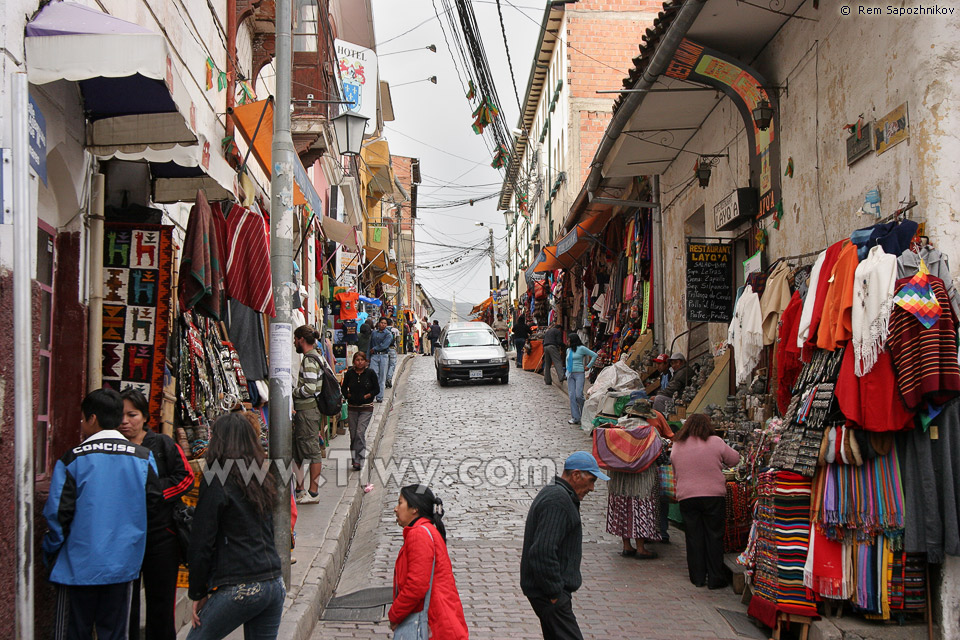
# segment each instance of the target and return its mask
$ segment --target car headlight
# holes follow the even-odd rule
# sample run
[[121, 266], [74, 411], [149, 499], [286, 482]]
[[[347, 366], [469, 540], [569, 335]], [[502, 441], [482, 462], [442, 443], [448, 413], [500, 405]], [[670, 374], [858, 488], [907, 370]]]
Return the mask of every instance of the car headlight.
[[455, 359], [442, 359], [441, 362], [446, 365], [457, 365], [461, 364], [459, 360]]
[[492, 364], [503, 364], [507, 362], [507, 358], [503, 357], [499, 357], [497, 358], [493, 358], [488, 361]]

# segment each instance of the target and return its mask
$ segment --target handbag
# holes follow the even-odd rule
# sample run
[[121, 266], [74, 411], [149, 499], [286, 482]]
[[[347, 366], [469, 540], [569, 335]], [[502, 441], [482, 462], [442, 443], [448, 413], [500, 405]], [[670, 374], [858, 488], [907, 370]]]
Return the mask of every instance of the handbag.
[[[436, 559], [435, 552], [431, 570], [430, 586], [426, 595], [422, 611], [412, 613], [400, 623], [394, 631], [393, 640], [428, 640], [429, 635], [428, 613], [432, 590]], [[429, 529], [425, 529], [433, 542], [433, 536]]]
[[172, 515], [176, 537], [183, 565], [188, 566], [188, 552], [193, 518], [196, 507], [188, 506], [182, 502], [180, 502], [174, 506]]
[[676, 483], [674, 469], [672, 464], [659, 466], [660, 486], [660, 492], [661, 500], [671, 502], [677, 502], [676, 491]]

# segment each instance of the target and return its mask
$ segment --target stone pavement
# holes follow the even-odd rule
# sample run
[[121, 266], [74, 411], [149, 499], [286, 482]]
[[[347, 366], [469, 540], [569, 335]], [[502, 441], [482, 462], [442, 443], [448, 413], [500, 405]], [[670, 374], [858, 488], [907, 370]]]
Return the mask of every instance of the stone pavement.
[[[519, 589], [519, 561], [526, 510], [538, 490], [571, 451], [591, 448], [589, 436], [568, 423], [567, 399], [554, 387], [546, 388], [541, 376], [512, 368], [509, 386], [490, 384], [437, 386], [432, 359], [415, 357], [397, 398], [371, 478], [376, 489], [364, 496], [360, 521], [335, 595], [341, 596], [364, 588], [391, 586], [394, 561], [403, 539], [392, 512], [401, 485], [416, 482], [428, 483], [444, 501], [448, 546], [472, 638], [539, 638], [539, 623]], [[620, 539], [605, 533], [606, 490], [599, 481], [597, 490], [581, 504], [584, 527], [583, 587], [574, 597], [574, 608], [586, 638], [739, 638], [716, 609], [745, 610], [731, 590], [710, 591], [693, 587], [687, 580], [682, 532], [672, 528], [673, 545], [652, 545], [661, 555], [656, 561], [619, 557]], [[319, 621], [311, 638], [389, 638], [388, 623]], [[393, 475], [377, 472], [391, 467]]]

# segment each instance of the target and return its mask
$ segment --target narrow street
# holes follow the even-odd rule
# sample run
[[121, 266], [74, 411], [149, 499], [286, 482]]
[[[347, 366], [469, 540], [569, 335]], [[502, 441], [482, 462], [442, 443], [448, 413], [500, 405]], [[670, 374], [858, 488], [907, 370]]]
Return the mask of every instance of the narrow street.
[[[392, 584], [393, 564], [403, 540], [392, 511], [401, 485], [426, 480], [444, 502], [449, 551], [472, 638], [538, 638], [540, 624], [519, 588], [519, 563], [524, 521], [528, 507], [544, 480], [526, 472], [537, 467], [541, 458], [561, 465], [568, 452], [590, 448], [590, 438], [578, 428], [567, 424], [566, 398], [555, 388], [545, 386], [540, 375], [513, 369], [509, 384], [455, 385], [441, 389], [436, 381], [432, 359], [418, 356], [399, 381], [397, 400], [371, 475], [374, 490], [366, 494], [358, 527], [336, 593], [337, 597], [372, 587], [388, 587]], [[605, 532], [606, 489], [598, 481], [598, 489], [581, 504], [584, 524], [583, 587], [574, 595], [574, 608], [586, 638], [739, 638], [716, 609], [744, 610], [732, 590], [710, 591], [693, 587], [686, 578], [682, 532], [671, 529], [672, 545], [652, 544], [661, 557], [653, 561], [619, 557], [620, 541]], [[386, 638], [389, 633], [388, 623], [320, 620], [312, 637], [317, 640], [335, 638]], [[376, 467], [388, 468], [391, 462], [407, 472], [387, 478], [385, 487]]]

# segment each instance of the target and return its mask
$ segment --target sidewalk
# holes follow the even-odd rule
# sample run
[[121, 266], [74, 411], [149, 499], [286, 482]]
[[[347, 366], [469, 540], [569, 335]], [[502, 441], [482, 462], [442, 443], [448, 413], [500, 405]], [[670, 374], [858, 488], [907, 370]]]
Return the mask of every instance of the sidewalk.
[[[297, 562], [291, 566], [291, 576], [278, 637], [287, 640], [306, 640], [310, 636], [325, 602], [332, 596], [344, 564], [346, 554], [360, 514], [365, 474], [350, 471], [349, 434], [335, 436], [328, 447], [323, 470], [319, 504], [297, 505], [296, 548], [290, 553]], [[394, 387], [385, 390], [383, 403], [376, 405], [367, 435], [368, 461], [376, 456], [387, 419], [393, 407], [395, 393], [413, 355], [405, 354], [398, 360]], [[185, 589], [178, 593], [178, 623], [182, 624], [177, 638], [186, 638], [190, 628], [191, 603], [185, 596]], [[229, 636], [229, 640], [242, 640], [242, 626]]]

